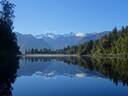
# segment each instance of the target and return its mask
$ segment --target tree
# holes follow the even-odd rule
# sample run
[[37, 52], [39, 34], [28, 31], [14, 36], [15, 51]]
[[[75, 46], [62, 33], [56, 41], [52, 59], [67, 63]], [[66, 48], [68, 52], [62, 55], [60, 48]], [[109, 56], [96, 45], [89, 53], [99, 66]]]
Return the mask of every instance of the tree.
[[14, 9], [15, 5], [13, 4], [8, 0], [2, 0], [0, 3], [1, 4], [1, 8], [0, 15], [1, 15], [0, 20], [0, 46], [1, 44], [0, 48], [0, 52], [4, 52], [5, 53], [9, 52], [13, 54], [18, 54], [20, 53], [19, 48], [17, 42], [16, 36], [14, 32], [13, 34], [13, 28], [14, 30], [13, 24], [13, 20], [15, 16], [14, 15]]

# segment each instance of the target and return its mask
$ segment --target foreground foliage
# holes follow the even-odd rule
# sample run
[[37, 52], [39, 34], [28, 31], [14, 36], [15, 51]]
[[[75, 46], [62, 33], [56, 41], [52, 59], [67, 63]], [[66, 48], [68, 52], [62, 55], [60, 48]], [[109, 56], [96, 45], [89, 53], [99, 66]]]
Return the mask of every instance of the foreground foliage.
[[20, 52], [19, 53], [19, 48], [17, 44], [17, 40], [15, 35], [16, 34], [12, 32], [12, 31], [14, 27], [13, 27], [14, 11], [13, 9], [15, 5], [9, 2], [11, 1], [7, 0], [2, 0], [0, 3], [1, 4], [0, 19], [0, 46], [1, 44], [0, 49], [0, 53], [1, 55], [5, 55], [10, 53], [11, 54], [19, 54]]

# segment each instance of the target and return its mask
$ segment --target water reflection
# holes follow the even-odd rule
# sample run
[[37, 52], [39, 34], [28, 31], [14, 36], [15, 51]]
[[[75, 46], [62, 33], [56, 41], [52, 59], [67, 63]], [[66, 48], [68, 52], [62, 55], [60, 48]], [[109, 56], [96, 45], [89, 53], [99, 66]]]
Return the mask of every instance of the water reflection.
[[13, 56], [8, 54], [7, 56], [0, 56], [0, 96], [12, 96], [12, 88], [13, 90], [12, 85], [13, 84], [16, 78], [16, 75], [17, 69], [19, 66], [18, 67], [19, 62], [18, 61], [18, 57], [17, 57], [13, 55]]
[[[81, 58], [71, 57], [29, 57], [22, 57], [19, 61], [19, 58], [15, 56], [9, 55], [6, 56], [0, 56], [0, 96], [12, 96], [12, 92], [13, 88], [15, 89], [13, 92], [14, 96], [19, 96], [19, 94], [23, 93], [23, 94], [27, 93], [28, 94], [32, 93], [29, 96], [34, 96], [33, 93], [23, 90], [25, 91], [21, 92], [20, 87], [21, 85], [25, 85], [29, 82], [25, 83], [26, 79], [27, 80], [31, 83], [26, 86], [32, 85], [30, 84], [35, 84], [34, 86], [40, 87], [36, 91], [40, 92], [42, 94], [49, 94], [49, 88], [53, 88], [54, 89], [53, 93], [57, 93], [60, 88], [56, 86], [59, 86], [63, 88], [60, 92], [60, 93], [65, 91], [68, 94], [81, 94], [81, 96], [85, 96], [87, 93], [92, 95], [87, 95], [89, 96], [93, 96], [90, 92], [89, 87], [91, 90], [94, 86], [94, 89], [98, 88], [102, 89], [101, 87], [105, 90], [107, 90], [107, 89], [104, 85], [110, 87], [108, 88], [113, 88], [109, 91], [111, 95], [107, 94], [110, 96], [117, 96], [118, 93], [123, 94], [128, 94], [127, 88], [128, 84], [128, 59], [106, 58], [93, 58], [85, 57]], [[98, 94], [102, 91], [95, 91], [93, 95]], [[113, 82], [111, 85], [108, 79], [109, 79]], [[118, 91], [121, 87], [122, 92], [118, 92], [117, 89]], [[31, 89], [31, 87], [22, 87], [24, 88], [22, 89], [27, 88]], [[44, 91], [45, 90], [47, 91], [43, 93], [42, 92], [42, 87]], [[89, 90], [88, 93], [87, 91], [86, 93], [84, 89]], [[25, 78], [25, 76], [26, 76], [31, 78]], [[102, 78], [100, 80], [96, 79], [98, 78]], [[103, 85], [104, 86], [99, 87], [99, 85]], [[65, 87], [70, 89], [66, 90]], [[119, 85], [116, 88], [115, 85]], [[28, 96], [28, 95], [21, 95], [24, 96]], [[61, 95], [54, 95], [56, 96], [60, 96]], [[90, 78], [85, 78], [87, 77], [92, 77]], [[18, 79], [15, 81], [16, 77]], [[117, 92], [117, 93], [114, 93], [114, 91]], [[64, 95], [60, 94], [62, 95], [61, 96], [66, 96]], [[121, 95], [124, 96], [128, 96], [126, 95]], [[56, 78], [56, 80], [52, 79]], [[50, 95], [46, 95], [44, 96], [48, 96]], [[105, 91], [103, 93], [102, 93], [103, 95]], [[120, 85], [122, 84], [123, 86]], [[71, 87], [74, 86], [76, 87]]]
[[92, 59], [93, 62], [91, 62], [95, 65], [93, 67], [99, 72], [101, 73], [111, 80], [112, 80], [117, 86], [119, 82], [122, 82], [123, 86], [127, 85], [128, 87], [128, 59], [123, 58], [125, 59], [113, 58], [100, 58], [98, 59]]
[[[82, 78], [86, 76], [101, 77], [103, 78], [104, 76], [98, 72], [87, 69], [86, 67], [86, 70], [83, 66], [79, 65], [79, 58], [73, 57], [42, 57], [44, 58], [40, 57], [41, 58], [37, 57], [29, 57], [25, 58], [22, 58], [20, 65], [20, 68], [17, 73], [19, 77], [22, 76], [32, 76], [33, 74], [40, 75], [46, 78], [54, 78], [56, 76], [65, 76], [73, 78], [73, 77]], [[81, 59], [80, 60], [81, 62]]]
[[[13, 96], [128, 96], [128, 67], [127, 63], [128, 61], [127, 59], [123, 59], [97, 58], [91, 58], [87, 57], [79, 58], [81, 57], [75, 58], [77, 57], [22, 57], [22, 59], [20, 59], [19, 69], [17, 71], [17, 78], [13, 86], [14, 90], [12, 92]], [[8, 87], [11, 88], [11, 86]]]
[[21, 67], [18, 71], [18, 76], [28, 75], [29, 76], [34, 74], [44, 76], [48, 78], [49, 77], [54, 77], [57, 75], [73, 77], [77, 77], [81, 78], [86, 76], [90, 77], [92, 76], [94, 77], [107, 78], [111, 80], [117, 85], [121, 82], [123, 86], [128, 85], [128, 59], [106, 58], [93, 58], [85, 57], [81, 58], [71, 57], [25, 57], [27, 58], [22, 58], [21, 63]]

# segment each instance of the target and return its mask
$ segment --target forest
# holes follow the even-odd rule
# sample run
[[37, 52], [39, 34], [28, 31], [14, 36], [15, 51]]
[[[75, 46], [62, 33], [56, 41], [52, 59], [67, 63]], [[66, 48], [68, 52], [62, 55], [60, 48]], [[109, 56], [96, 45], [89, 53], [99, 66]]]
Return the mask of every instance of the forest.
[[115, 54], [120, 55], [124, 54], [123, 55], [128, 53], [128, 26], [124, 27], [122, 27], [119, 31], [116, 27], [108, 34], [107, 34], [100, 39], [95, 41], [90, 41], [79, 46], [78, 50], [78, 54], [82, 55], [87, 54], [100, 55], [104, 54], [108, 54], [112, 55]]

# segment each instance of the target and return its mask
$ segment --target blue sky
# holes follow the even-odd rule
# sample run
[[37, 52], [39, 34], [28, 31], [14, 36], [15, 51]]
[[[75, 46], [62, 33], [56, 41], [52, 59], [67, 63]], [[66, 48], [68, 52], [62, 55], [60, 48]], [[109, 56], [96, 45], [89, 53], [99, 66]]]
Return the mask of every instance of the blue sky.
[[81, 32], [89, 33], [92, 32], [100, 32], [110, 30], [114, 27], [116, 26], [119, 28], [124, 25], [127, 25], [128, 23], [128, 9], [127, 4], [128, 6], [128, 0], [13, 0], [16, 6], [15, 11], [15, 16], [16, 16], [14, 24], [15, 28], [14, 31], [23, 33], [40, 34], [44, 32], [51, 32], [60, 33]]

